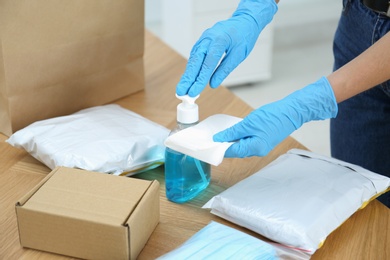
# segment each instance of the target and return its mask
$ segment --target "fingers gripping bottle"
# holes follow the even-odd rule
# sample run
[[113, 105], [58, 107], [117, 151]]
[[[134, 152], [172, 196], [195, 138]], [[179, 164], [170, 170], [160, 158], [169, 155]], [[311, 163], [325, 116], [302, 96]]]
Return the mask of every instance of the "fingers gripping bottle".
[[[210, 183], [210, 171], [211, 167], [210, 164], [205, 163], [187, 155], [180, 153], [169, 148], [166, 148], [165, 155], [165, 173], [166, 195], [169, 200], [178, 203], [183, 203], [192, 199], [202, 192]], [[198, 110], [198, 106], [195, 102], [199, 95], [193, 98], [187, 95], [183, 96], [176, 96], [183, 101], [177, 107], [177, 126], [170, 132], [173, 134], [186, 128], [197, 124], [199, 119]]]

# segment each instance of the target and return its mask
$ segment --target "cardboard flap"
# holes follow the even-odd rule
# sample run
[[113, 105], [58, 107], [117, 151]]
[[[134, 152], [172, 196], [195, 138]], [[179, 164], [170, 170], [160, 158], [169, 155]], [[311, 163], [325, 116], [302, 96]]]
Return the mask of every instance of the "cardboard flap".
[[122, 225], [128, 217], [129, 211], [133, 211], [145, 191], [150, 185], [149, 181], [135, 179], [131, 179], [106, 174], [69, 168], [59, 167], [54, 175], [46, 181], [47, 185], [42, 186], [41, 184], [31, 197], [27, 197], [28, 200], [24, 203], [24, 207], [31, 210], [45, 212], [49, 214], [65, 216], [71, 218], [80, 219], [84, 219], [105, 224], [118, 225]]
[[55, 173], [59, 168], [58, 167], [51, 172], [39, 183], [31, 190], [20, 199], [18, 201], [16, 204], [18, 206], [23, 206], [26, 202], [27, 201], [34, 195], [36, 191], [40, 189], [42, 185], [44, 185]]

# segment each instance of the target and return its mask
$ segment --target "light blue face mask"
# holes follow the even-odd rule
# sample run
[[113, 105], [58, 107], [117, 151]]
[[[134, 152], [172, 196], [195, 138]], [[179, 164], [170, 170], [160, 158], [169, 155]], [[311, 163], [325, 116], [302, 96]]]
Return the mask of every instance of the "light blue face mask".
[[178, 248], [158, 258], [158, 260], [177, 259], [226, 259], [255, 259], [268, 260], [279, 259], [276, 255], [275, 248], [270, 244], [237, 230], [213, 221], [198, 232]]

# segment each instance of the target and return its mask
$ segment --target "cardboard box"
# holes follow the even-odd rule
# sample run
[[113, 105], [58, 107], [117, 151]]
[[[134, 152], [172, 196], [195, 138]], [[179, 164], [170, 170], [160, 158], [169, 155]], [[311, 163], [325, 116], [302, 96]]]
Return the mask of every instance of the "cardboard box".
[[16, 203], [16, 211], [21, 246], [70, 256], [87, 259], [135, 259], [143, 248], [159, 221], [159, 182], [117, 176], [63, 167], [58, 167], [51, 172], [41, 183]]

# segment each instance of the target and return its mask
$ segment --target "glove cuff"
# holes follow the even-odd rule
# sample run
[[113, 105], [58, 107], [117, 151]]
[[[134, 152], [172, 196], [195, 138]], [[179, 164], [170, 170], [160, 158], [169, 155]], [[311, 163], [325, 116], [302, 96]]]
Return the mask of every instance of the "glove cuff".
[[332, 88], [329, 82], [326, 77], [322, 77], [317, 81], [297, 91], [290, 95], [290, 97], [295, 104], [295, 108], [303, 111], [298, 112], [301, 117], [296, 126], [297, 128], [304, 123], [315, 120], [323, 120], [336, 117], [338, 112], [338, 107], [334, 93]]
[[336, 117], [338, 112], [338, 106], [335, 95], [333, 89], [331, 85], [326, 77], [321, 77], [318, 81], [310, 85], [309, 88], [313, 88], [314, 95], [313, 93], [314, 98], [318, 103], [319, 112], [316, 117], [311, 120], [322, 120]]

